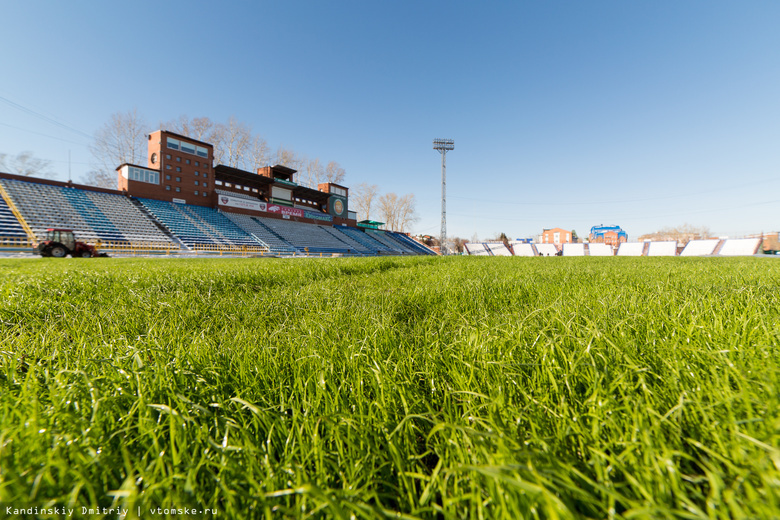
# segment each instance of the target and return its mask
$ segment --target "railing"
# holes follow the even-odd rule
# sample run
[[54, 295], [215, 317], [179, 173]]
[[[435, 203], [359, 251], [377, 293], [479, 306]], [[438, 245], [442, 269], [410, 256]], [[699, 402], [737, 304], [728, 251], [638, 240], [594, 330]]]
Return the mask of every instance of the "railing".
[[32, 250], [37, 244], [37, 242], [31, 240], [27, 237], [22, 238], [16, 237], [0, 237], [0, 250], [11, 251]]

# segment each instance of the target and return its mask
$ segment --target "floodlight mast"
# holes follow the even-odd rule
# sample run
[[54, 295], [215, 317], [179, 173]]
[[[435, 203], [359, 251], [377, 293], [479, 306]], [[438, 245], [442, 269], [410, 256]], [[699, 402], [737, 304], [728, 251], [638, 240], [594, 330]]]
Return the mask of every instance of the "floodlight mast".
[[454, 140], [450, 139], [434, 139], [433, 144], [433, 148], [441, 153], [442, 157], [442, 210], [441, 223], [440, 246], [440, 251], [442, 255], [446, 255], [448, 252], [446, 242], [447, 238], [446, 237], [446, 155], [447, 151], [454, 150]]

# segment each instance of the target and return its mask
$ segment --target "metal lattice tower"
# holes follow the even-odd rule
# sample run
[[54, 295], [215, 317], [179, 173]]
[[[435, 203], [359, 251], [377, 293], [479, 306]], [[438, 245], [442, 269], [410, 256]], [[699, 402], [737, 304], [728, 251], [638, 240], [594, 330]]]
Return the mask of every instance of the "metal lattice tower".
[[446, 155], [447, 151], [454, 150], [454, 140], [450, 139], [434, 139], [433, 144], [433, 148], [441, 153], [442, 157], [442, 210], [441, 223], [440, 246], [441, 255], [447, 255], [446, 234]]

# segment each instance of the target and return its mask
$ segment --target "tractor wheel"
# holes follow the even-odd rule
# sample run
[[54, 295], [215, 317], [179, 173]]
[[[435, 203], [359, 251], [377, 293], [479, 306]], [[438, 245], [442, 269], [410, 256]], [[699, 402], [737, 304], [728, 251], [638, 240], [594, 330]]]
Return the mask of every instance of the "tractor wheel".
[[51, 256], [57, 258], [62, 258], [66, 256], [67, 252], [65, 248], [61, 246], [55, 246], [49, 249], [49, 256]]
[[79, 256], [83, 258], [90, 258], [92, 257], [92, 253], [89, 251], [82, 251]]

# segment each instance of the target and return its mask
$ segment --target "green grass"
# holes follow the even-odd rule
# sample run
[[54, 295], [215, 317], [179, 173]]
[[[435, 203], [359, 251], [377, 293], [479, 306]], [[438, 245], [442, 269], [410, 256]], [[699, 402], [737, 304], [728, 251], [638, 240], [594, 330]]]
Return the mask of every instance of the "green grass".
[[221, 518], [305, 517], [362, 518], [779, 518], [780, 510], [780, 263], [768, 259], [672, 258], [463, 258], [264, 260], [0, 260], [0, 506], [27, 507], [125, 507], [132, 517], [153, 507], [214, 508]]

